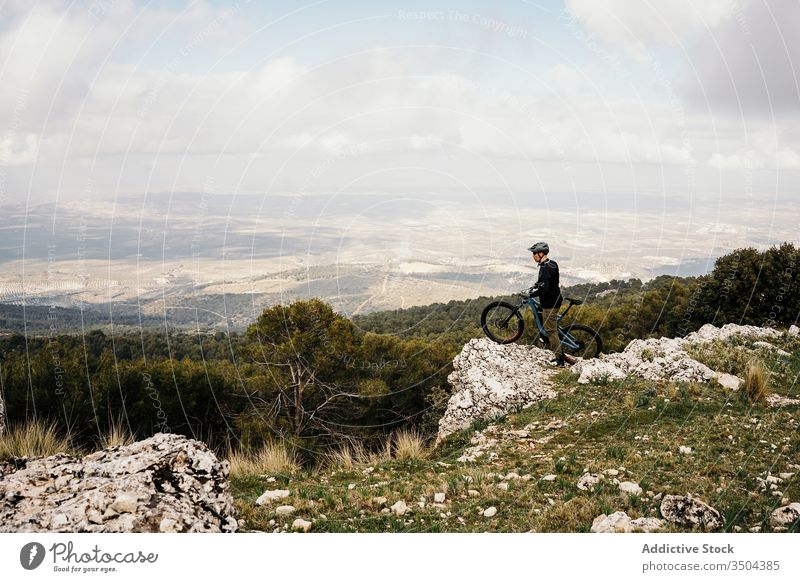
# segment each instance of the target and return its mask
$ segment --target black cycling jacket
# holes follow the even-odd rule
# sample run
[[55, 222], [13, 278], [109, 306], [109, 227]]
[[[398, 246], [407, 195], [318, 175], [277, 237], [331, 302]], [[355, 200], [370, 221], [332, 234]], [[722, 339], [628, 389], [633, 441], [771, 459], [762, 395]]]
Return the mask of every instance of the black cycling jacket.
[[562, 300], [559, 283], [559, 268], [556, 262], [549, 259], [539, 266], [538, 280], [535, 289], [530, 296], [539, 296], [541, 302], [542, 308], [547, 309], [560, 307]]

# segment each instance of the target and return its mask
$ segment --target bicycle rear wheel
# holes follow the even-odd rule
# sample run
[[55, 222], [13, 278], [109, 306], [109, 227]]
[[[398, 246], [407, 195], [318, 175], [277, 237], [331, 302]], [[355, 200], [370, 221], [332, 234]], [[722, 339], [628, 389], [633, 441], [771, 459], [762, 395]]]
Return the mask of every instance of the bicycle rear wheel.
[[484, 309], [481, 315], [481, 326], [485, 334], [496, 343], [507, 344], [515, 342], [522, 336], [524, 329], [524, 321], [521, 315], [515, 306], [503, 301], [496, 301], [487, 305]]
[[[588, 359], [598, 356], [602, 351], [602, 341], [598, 333], [588, 326], [580, 324], [570, 324], [564, 328], [560, 328], [562, 345], [564, 352], [573, 356]], [[567, 336], [576, 347], [571, 346], [564, 340]]]

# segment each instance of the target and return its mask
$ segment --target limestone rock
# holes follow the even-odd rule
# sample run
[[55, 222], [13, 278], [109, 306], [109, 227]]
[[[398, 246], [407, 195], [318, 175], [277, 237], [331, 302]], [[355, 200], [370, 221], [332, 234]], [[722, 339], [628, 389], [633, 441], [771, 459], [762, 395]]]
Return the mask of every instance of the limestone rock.
[[599, 483], [599, 478], [597, 475], [586, 472], [579, 479], [577, 483], [577, 488], [581, 490], [592, 490], [597, 483]]
[[726, 324], [719, 328], [711, 324], [704, 324], [698, 331], [690, 333], [685, 337], [685, 341], [692, 343], [704, 343], [716, 340], [726, 340], [735, 336], [739, 336], [749, 338], [778, 338], [782, 334], [776, 330], [771, 328], [748, 325]]
[[778, 508], [772, 511], [770, 515], [769, 522], [772, 527], [787, 527], [791, 525], [800, 518], [800, 502], [794, 502]]
[[660, 506], [662, 516], [669, 521], [681, 525], [693, 527], [699, 526], [708, 531], [717, 530], [722, 524], [722, 520], [718, 511], [704, 502], [689, 495], [682, 496], [676, 495], [665, 495]]
[[627, 533], [639, 531], [646, 532], [654, 531], [659, 529], [663, 526], [663, 522], [657, 518], [647, 517], [643, 517], [633, 520], [624, 512], [618, 511], [609, 515], [603, 514], [594, 519], [590, 531], [594, 533]]
[[636, 483], [629, 481], [620, 482], [618, 486], [620, 491], [625, 494], [639, 496], [643, 493], [642, 488]]
[[275, 510], [276, 515], [283, 516], [290, 515], [295, 512], [295, 507], [291, 505], [281, 505], [283, 506], [278, 506]]
[[305, 520], [301, 518], [298, 518], [293, 521], [292, 525], [292, 529], [297, 531], [308, 532], [311, 530], [313, 524], [309, 521]]
[[489, 518], [494, 517], [497, 513], [497, 508], [493, 506], [490, 507], [483, 511], [483, 516]]
[[393, 504], [390, 509], [393, 513], [398, 516], [402, 516], [411, 510], [410, 509], [404, 500], [400, 500]]
[[228, 462], [219, 460], [205, 444], [180, 435], [160, 433], [143, 441], [113, 447], [79, 458], [61, 454], [49, 457], [22, 460], [9, 471], [8, 466], [0, 474], [0, 532], [235, 532], [238, 527], [228, 481]]
[[434, 494], [434, 502], [437, 503], [444, 503], [445, 501], [446, 496], [444, 492], [439, 492]]
[[706, 382], [714, 378], [727, 388], [738, 389], [739, 379], [732, 375], [715, 372], [705, 365], [691, 358], [686, 350], [687, 345], [705, 343], [715, 340], [726, 340], [734, 336], [740, 336], [750, 338], [778, 338], [782, 334], [775, 329], [745, 325], [727, 324], [719, 328], [707, 323], [697, 331], [689, 334], [683, 338], [660, 338], [638, 339], [631, 341], [622, 353], [604, 354], [597, 358], [586, 360], [579, 360], [571, 369], [579, 375], [578, 383], [586, 383], [598, 379], [623, 379], [630, 374], [652, 380], [665, 380], [691, 382]]
[[288, 497], [290, 494], [289, 490], [283, 490], [280, 489], [276, 490], [270, 490], [266, 491], [260, 496], [256, 500], [256, 504], [263, 505], [282, 498]]
[[476, 420], [497, 417], [540, 400], [555, 397], [555, 393], [550, 387], [549, 377], [554, 372], [547, 364], [551, 358], [550, 352], [535, 347], [514, 344], [504, 345], [498, 344], [487, 338], [471, 339], [453, 361], [453, 371], [447, 379], [454, 390], [440, 423], [436, 442], [451, 434], [468, 427]]
[[796, 325], [791, 325], [787, 331], [788, 335], [795, 337], [797, 337], [800, 333], [800, 328]]
[[741, 385], [742, 381], [736, 376], [731, 374], [719, 372], [715, 372], [715, 378], [718, 383], [724, 388], [728, 390], [737, 391]]

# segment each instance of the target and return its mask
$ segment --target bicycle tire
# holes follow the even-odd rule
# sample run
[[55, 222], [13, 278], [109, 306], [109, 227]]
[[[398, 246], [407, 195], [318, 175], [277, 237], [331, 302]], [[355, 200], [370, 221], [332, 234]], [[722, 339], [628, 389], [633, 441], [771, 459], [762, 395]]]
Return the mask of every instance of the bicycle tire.
[[[500, 344], [508, 344], [516, 342], [523, 335], [524, 329], [524, 321], [522, 316], [514, 305], [504, 301], [495, 301], [488, 304], [484, 309], [481, 315], [481, 327], [485, 334], [493, 341]], [[491, 311], [498, 308], [507, 309], [509, 319], [506, 325], [513, 326], [513, 321], [516, 321], [516, 330], [512, 327], [509, 330], [514, 333], [509, 337], [503, 337], [493, 332], [490, 325], [493, 321], [488, 321]], [[496, 323], [498, 318], [494, 318]], [[500, 316], [505, 318], [505, 315]]]
[[[588, 357], [588, 359], [599, 356], [602, 352], [603, 347], [601, 338], [598, 332], [592, 328], [582, 324], [574, 323], [560, 329], [564, 334], [576, 331], [586, 332], [591, 338], [590, 342], [595, 344], [597, 346], [593, 354]], [[579, 351], [574, 350], [563, 344], [562, 344], [566, 353], [584, 358], [585, 356], [580, 353], [587, 353], [583, 350]]]

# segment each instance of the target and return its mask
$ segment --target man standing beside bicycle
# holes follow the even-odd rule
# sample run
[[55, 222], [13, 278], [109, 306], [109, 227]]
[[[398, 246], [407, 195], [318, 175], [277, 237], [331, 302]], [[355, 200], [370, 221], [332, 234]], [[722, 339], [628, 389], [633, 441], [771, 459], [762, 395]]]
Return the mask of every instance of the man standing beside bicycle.
[[528, 249], [532, 253], [533, 259], [539, 266], [538, 282], [528, 290], [530, 297], [539, 297], [541, 303], [543, 326], [549, 337], [550, 347], [554, 354], [554, 358], [550, 363], [558, 367], [564, 367], [569, 364], [573, 364], [577, 361], [570, 355], [564, 353], [557, 329], [559, 312], [563, 299], [561, 295], [559, 279], [559, 268], [557, 263], [549, 258], [549, 245], [545, 242], [537, 242]]

